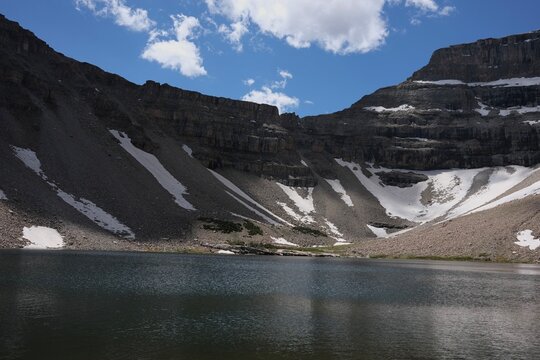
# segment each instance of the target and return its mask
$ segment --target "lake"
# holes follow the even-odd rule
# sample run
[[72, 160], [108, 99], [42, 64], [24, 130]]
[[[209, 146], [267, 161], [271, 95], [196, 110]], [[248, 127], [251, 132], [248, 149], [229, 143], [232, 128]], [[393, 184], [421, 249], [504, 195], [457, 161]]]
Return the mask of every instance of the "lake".
[[383, 359], [540, 359], [540, 266], [451, 262], [374, 260], [126, 253], [10, 250], [0, 252], [0, 359], [7, 359]]

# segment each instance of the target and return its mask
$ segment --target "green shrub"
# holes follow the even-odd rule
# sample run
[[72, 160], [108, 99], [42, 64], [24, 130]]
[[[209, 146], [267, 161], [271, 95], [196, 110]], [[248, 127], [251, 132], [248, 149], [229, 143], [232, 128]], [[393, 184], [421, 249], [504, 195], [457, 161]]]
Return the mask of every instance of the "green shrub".
[[202, 217], [198, 220], [205, 222], [203, 226], [204, 229], [207, 230], [217, 231], [223, 233], [242, 232], [242, 224], [236, 223], [229, 221]]
[[315, 237], [319, 237], [319, 236], [323, 237], [327, 237], [327, 234], [319, 230], [301, 226], [296, 226], [292, 229], [301, 233], [310, 235]]
[[258, 226], [251, 222], [246, 220], [244, 223], [244, 226], [250, 236], [259, 235], [263, 235], [263, 233], [262, 229]]

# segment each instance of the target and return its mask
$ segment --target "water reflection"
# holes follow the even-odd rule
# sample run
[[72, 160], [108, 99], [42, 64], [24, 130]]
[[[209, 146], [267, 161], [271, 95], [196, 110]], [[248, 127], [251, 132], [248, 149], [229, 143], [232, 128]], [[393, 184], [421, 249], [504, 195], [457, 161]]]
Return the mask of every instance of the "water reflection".
[[147, 254], [3, 252], [0, 256], [0, 358], [109, 359], [291, 359], [486, 358], [532, 358], [540, 352], [537, 337], [540, 332], [538, 303], [540, 278], [538, 267], [428, 262], [403, 262], [247, 257], [191, 256]]

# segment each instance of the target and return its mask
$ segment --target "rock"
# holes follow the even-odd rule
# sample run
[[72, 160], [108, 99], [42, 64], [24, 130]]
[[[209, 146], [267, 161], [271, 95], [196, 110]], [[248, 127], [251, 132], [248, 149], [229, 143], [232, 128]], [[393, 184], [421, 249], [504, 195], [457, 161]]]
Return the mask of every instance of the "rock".
[[425, 175], [412, 172], [391, 171], [389, 172], [379, 172], [378, 175], [381, 180], [385, 185], [390, 186], [395, 186], [401, 188], [410, 187], [420, 182], [427, 181], [428, 177]]

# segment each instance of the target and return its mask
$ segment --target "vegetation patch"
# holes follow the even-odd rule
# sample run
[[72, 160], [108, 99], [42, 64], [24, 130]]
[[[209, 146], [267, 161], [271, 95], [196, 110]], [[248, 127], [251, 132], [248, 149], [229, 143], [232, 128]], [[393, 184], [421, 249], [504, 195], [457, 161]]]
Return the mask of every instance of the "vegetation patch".
[[241, 224], [229, 221], [202, 217], [198, 220], [207, 223], [203, 225], [203, 229], [215, 231], [227, 234], [235, 232], [241, 232], [243, 228]]
[[259, 235], [263, 235], [263, 232], [261, 228], [250, 221], [248, 221], [246, 220], [243, 225], [244, 225], [244, 228], [248, 231], [248, 235], [252, 236]]
[[296, 226], [292, 229], [301, 233], [310, 235], [316, 237], [327, 237], [327, 234], [319, 230], [301, 226]]

